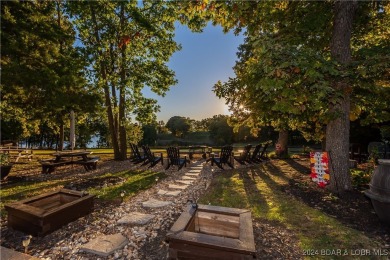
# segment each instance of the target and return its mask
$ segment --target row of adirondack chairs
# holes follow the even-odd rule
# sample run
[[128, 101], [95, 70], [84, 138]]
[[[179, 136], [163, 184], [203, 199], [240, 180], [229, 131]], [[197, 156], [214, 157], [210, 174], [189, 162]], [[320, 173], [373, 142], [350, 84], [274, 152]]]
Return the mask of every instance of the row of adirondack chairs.
[[[211, 161], [211, 165], [215, 165], [222, 169], [224, 164], [227, 164], [229, 167], [234, 168], [234, 160], [243, 165], [247, 164], [258, 163], [268, 159], [266, 154], [266, 150], [269, 144], [267, 143], [263, 145], [261, 144], [256, 145], [252, 153], [251, 151], [252, 145], [248, 145], [244, 147], [244, 151], [238, 155], [233, 155], [233, 146], [226, 146], [222, 147], [221, 151], [218, 155], [212, 154], [211, 155], [207, 162]], [[149, 167], [153, 167], [160, 162], [163, 166], [163, 157], [162, 153], [152, 153], [149, 147], [144, 145], [140, 147], [142, 147], [143, 153], [140, 152], [136, 144], [131, 143], [130, 145], [133, 155], [131, 161], [136, 164], [141, 163], [144, 165], [150, 164]], [[173, 165], [177, 166], [179, 170], [187, 165], [191, 161], [185, 156], [180, 158], [180, 153], [179, 148], [175, 147], [168, 147], [167, 150], [168, 159], [168, 163], [166, 169], [168, 169]]]
[[244, 151], [237, 156], [233, 156], [235, 160], [242, 165], [255, 163], [259, 163], [263, 161], [268, 159], [267, 156], [266, 151], [268, 147], [269, 143], [268, 143], [263, 144], [265, 145], [261, 144], [256, 145], [253, 151], [254, 152], [250, 152], [252, 145], [247, 145], [244, 147]]
[[266, 151], [268, 147], [269, 143], [263, 144], [265, 145], [260, 144], [256, 145], [252, 153], [251, 151], [252, 145], [246, 145], [243, 152], [235, 156], [233, 153], [233, 146], [226, 146], [222, 147], [221, 152], [216, 156], [214, 155], [206, 162], [211, 161], [211, 165], [215, 165], [222, 169], [224, 164], [227, 164], [229, 167], [234, 168], [234, 160], [235, 160], [242, 165], [255, 163], [259, 163], [263, 161], [268, 160], [267, 156]]
[[143, 153], [140, 152], [137, 145], [132, 143], [130, 143], [130, 147], [132, 151], [132, 157], [130, 158], [133, 163], [137, 164], [142, 163], [142, 165], [145, 165], [150, 164], [149, 168], [150, 167], [154, 167], [157, 163], [161, 162], [162, 165], [163, 163], [163, 156], [161, 152], [159, 156], [155, 154], [157, 153], [152, 153], [149, 147], [147, 146], [142, 146]]
[[[149, 147], [145, 145], [141, 146], [143, 153], [140, 152], [136, 144], [130, 143], [130, 147], [132, 151], [132, 156], [131, 161], [136, 164], [141, 163], [144, 165], [150, 164], [148, 168], [153, 167], [160, 162], [163, 166], [163, 157], [162, 153], [152, 153]], [[179, 171], [183, 166], [185, 167], [191, 161], [185, 156], [180, 158], [180, 153], [178, 147], [168, 147], [167, 150], [168, 160], [168, 164], [166, 168], [167, 170], [173, 165], [178, 166]]]

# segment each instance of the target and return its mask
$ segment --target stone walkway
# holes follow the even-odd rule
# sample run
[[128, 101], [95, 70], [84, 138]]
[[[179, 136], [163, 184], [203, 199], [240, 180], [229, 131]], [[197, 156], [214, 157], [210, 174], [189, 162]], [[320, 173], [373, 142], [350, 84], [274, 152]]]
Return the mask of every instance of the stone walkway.
[[188, 200], [193, 200], [198, 198], [197, 193], [203, 188], [207, 187], [206, 177], [202, 176], [204, 161], [198, 161], [180, 170], [178, 176], [173, 179], [163, 180], [154, 187], [145, 192], [147, 196], [144, 194], [138, 195], [128, 202], [122, 203], [120, 207], [114, 214], [115, 221], [111, 225], [112, 234], [102, 234], [87, 240], [79, 248], [77, 254], [83, 257], [82, 259], [104, 257], [107, 259], [157, 259], [161, 257], [145, 253], [145, 247], [149, 247], [151, 251], [156, 247], [168, 247], [164, 241], [166, 232], [181, 213]]

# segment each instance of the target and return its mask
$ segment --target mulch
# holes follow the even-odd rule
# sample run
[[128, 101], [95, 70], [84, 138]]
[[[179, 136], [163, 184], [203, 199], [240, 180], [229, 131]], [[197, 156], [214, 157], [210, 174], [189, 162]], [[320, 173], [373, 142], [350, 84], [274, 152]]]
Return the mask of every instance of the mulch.
[[[282, 190], [311, 207], [318, 209], [341, 222], [346, 226], [363, 232], [368, 236], [383, 242], [385, 245], [390, 246], [390, 227], [379, 220], [378, 216], [376, 214], [369, 198], [364, 195], [363, 190], [368, 189], [368, 185], [357, 187], [340, 195], [334, 194], [327, 189], [319, 188], [315, 183], [310, 181], [310, 178], [307, 178], [307, 174], [303, 174], [299, 175], [294, 175], [294, 179], [290, 180], [288, 185], [282, 188]], [[288, 159], [286, 162], [296, 167], [302, 173], [309, 173], [308, 162], [304, 161]]]

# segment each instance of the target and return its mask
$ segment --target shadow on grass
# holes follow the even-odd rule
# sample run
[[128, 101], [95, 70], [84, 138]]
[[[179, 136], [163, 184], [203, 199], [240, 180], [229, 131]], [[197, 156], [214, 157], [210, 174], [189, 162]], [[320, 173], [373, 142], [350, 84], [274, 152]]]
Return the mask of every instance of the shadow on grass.
[[292, 159], [284, 159], [283, 161], [290, 165], [290, 166], [298, 172], [306, 175], [311, 173], [310, 168], [299, 163], [296, 160]]
[[[212, 186], [212, 190], [207, 193], [201, 201], [209, 200], [216, 205], [231, 207], [236, 207], [235, 203], [230, 203], [226, 194], [234, 194], [234, 196], [238, 196], [238, 200], [245, 201], [246, 207], [251, 209], [252, 213], [252, 217], [260, 221], [264, 219], [278, 225], [291, 229], [295, 234], [302, 249], [319, 249], [340, 248], [342, 247], [350, 249], [362, 248], [368, 246], [378, 246], [377, 242], [372, 241], [362, 233], [356, 230], [346, 227], [346, 223], [333, 216], [328, 216], [324, 210], [316, 205], [309, 205], [305, 202], [315, 199], [313, 196], [317, 196], [321, 200], [321, 194], [313, 193], [306, 193], [306, 190], [302, 191], [300, 185], [293, 185], [294, 179], [295, 169], [282, 161], [271, 161], [269, 163], [249, 168], [238, 169], [227, 172], [217, 178]], [[308, 189], [316, 191], [313, 186]], [[309, 196], [304, 200], [305, 195]], [[237, 178], [242, 180], [237, 182]], [[226, 183], [230, 183], [229, 187]]]
[[243, 208], [247, 208], [250, 204], [246, 196], [242, 177], [238, 175], [236, 171], [233, 169], [231, 170], [225, 170], [220, 172], [213, 180], [210, 186], [214, 188], [208, 190], [198, 201], [201, 204], [208, 204], [221, 206], [228, 207]]
[[[25, 199], [25, 198], [33, 196], [37, 194], [41, 194], [43, 190], [51, 190], [51, 188], [58, 186], [62, 186], [68, 182], [69, 181], [55, 181], [55, 182], [51, 184], [43, 182], [39, 183], [35, 181], [24, 181], [26, 182], [17, 183], [10, 185], [6, 187], [1, 187], [1, 192], [0, 190], [1, 198], [1, 202], [4, 203], [8, 203], [12, 201]], [[9, 195], [4, 195], [4, 194], [8, 194]]]
[[[101, 199], [111, 200], [121, 198], [121, 193], [124, 192], [124, 198], [131, 197], [136, 194], [140, 191], [145, 190], [153, 186], [156, 182], [156, 178], [161, 179], [165, 178], [166, 174], [163, 172], [157, 172], [145, 171], [138, 174], [131, 174], [126, 180], [126, 177], [122, 177], [122, 181], [118, 184], [105, 187], [101, 188], [101, 187], [89, 189], [88, 191], [93, 194], [97, 195]], [[119, 177], [114, 175], [114, 177], [119, 178]]]
[[[244, 174], [243, 171], [239, 171], [240, 176], [242, 176], [244, 188], [248, 199], [249, 205], [257, 205], [255, 208], [256, 211], [261, 210], [267, 212], [269, 209], [266, 199], [259, 189], [256, 182], [256, 177], [259, 173], [255, 170], [254, 169], [250, 169], [247, 173], [248, 174]], [[261, 168], [260, 171], [262, 171]]]

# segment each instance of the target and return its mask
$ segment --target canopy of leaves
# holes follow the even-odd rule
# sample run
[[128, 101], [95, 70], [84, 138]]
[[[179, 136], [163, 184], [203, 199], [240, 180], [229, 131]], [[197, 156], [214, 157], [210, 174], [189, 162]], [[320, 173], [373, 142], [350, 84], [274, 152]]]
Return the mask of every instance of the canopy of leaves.
[[[354, 27], [353, 34], [353, 50], [354, 62], [348, 67], [344, 67], [331, 60], [329, 47], [332, 25], [332, 2], [247, 1], [249, 2], [225, 2], [218, 5], [225, 5], [224, 9], [233, 9], [237, 11], [216, 16], [215, 21], [220, 23], [227, 29], [235, 28], [239, 30], [245, 27], [246, 41], [240, 48], [238, 55], [239, 59], [234, 68], [236, 77], [224, 83], [218, 82], [214, 90], [218, 97], [225, 98], [233, 114], [230, 122], [237, 127], [245, 124], [255, 129], [265, 125], [272, 125], [280, 129], [299, 129], [309, 138], [322, 139], [323, 126], [338, 115], [328, 111], [329, 104], [335, 103], [344, 94], [333, 87], [334, 82], [347, 79], [351, 85], [352, 111], [356, 117], [365, 117], [368, 122], [389, 120], [388, 102], [389, 98], [389, 69], [390, 60], [389, 49], [389, 3], [359, 2], [359, 18]], [[249, 7], [253, 10], [250, 14]]]
[[224, 115], [214, 115], [209, 122], [209, 127], [210, 139], [215, 143], [219, 145], [231, 144], [233, 142], [233, 138], [234, 136], [232, 127], [228, 125], [228, 116]]
[[10, 119], [19, 121], [23, 129], [23, 134], [33, 133], [39, 131], [39, 124], [46, 121], [51, 127], [55, 127], [62, 123], [70, 110], [92, 112], [99, 99], [87, 85], [83, 75], [84, 61], [73, 45], [75, 33], [69, 20], [63, 15], [61, 6], [53, 1], [8, 1], [1, 4], [1, 26], [2, 34], [1, 41], [2, 45], [1, 52], [2, 77], [1, 88], [1, 102], [2, 118], [6, 124]]
[[190, 119], [188, 118], [183, 117], [179, 116], [173, 116], [175, 117], [171, 117], [166, 124], [166, 127], [170, 130], [173, 135], [180, 137], [184, 136], [187, 134], [191, 127]]
[[[144, 87], [148, 87], [157, 94], [162, 95], [175, 83], [174, 74], [166, 65], [170, 57], [180, 47], [173, 41], [174, 31], [173, 7], [168, 3], [152, 1], [144, 1], [142, 5], [137, 1], [80, 1], [68, 3], [68, 10], [74, 19], [84, 51], [89, 55], [91, 80], [98, 86], [108, 84], [112, 89], [111, 93], [113, 105], [118, 101], [116, 95], [119, 88], [125, 91], [126, 98], [125, 105], [128, 116], [135, 116], [137, 120], [142, 122], [153, 121], [154, 114], [159, 108], [155, 100], [144, 97], [141, 91]], [[102, 68], [107, 75], [106, 79], [102, 78]], [[126, 72], [125, 77], [120, 77], [121, 70]]]

